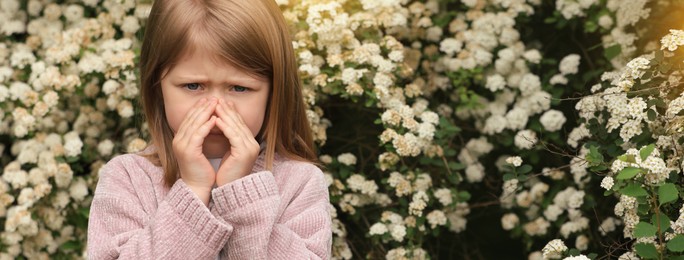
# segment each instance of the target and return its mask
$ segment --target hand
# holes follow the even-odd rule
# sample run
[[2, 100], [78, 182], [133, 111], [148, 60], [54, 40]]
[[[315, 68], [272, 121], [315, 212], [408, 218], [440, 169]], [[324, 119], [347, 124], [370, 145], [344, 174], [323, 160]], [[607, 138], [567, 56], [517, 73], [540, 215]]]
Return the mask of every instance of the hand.
[[212, 115], [217, 105], [217, 100], [213, 98], [211, 99], [203, 99], [197, 102], [196, 106], [191, 110], [188, 113], [181, 123], [173, 139], [173, 151], [178, 161], [181, 178], [206, 205], [208, 204], [211, 191], [216, 179], [216, 175], [208, 159], [203, 153], [203, 143], [212, 128], [216, 125], [217, 117]]
[[218, 186], [224, 185], [249, 174], [259, 154], [260, 148], [250, 129], [246, 125], [232, 103], [220, 100], [216, 110], [219, 117], [215, 123], [228, 139], [230, 147], [222, 159], [221, 164], [216, 174], [216, 181]]

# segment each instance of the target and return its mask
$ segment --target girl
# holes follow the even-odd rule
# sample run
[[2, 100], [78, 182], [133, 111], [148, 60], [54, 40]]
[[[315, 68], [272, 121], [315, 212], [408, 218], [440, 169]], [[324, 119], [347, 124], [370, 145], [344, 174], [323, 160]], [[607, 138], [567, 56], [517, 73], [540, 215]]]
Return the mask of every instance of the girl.
[[277, 5], [271, 0], [156, 0], [153, 5], [145, 33], [140, 57], [142, 105], [151, 133], [151, 145], [139, 154], [128, 154], [115, 157], [102, 168], [91, 208], [88, 233], [88, 256], [92, 259], [314, 259], [329, 258], [332, 237], [327, 186], [322, 172], [313, 164], [315, 157], [310, 130], [306, 117], [294, 55], [286, 25]]

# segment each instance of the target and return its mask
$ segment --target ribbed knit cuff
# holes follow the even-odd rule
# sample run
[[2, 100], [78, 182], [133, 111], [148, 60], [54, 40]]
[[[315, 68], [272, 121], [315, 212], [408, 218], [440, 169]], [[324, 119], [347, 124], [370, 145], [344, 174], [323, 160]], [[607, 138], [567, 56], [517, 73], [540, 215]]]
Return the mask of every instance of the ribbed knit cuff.
[[214, 216], [204, 204], [180, 178], [172, 187], [169, 191], [167, 196], [167, 200], [170, 205], [180, 217], [184, 221], [189, 225], [191, 230], [195, 231], [198, 237], [206, 242], [208, 246], [221, 248], [232, 233], [233, 227], [225, 224]]
[[220, 214], [224, 215], [234, 211], [244, 206], [278, 194], [278, 188], [273, 174], [269, 171], [263, 171], [254, 173], [217, 188], [212, 191], [212, 199], [218, 209]]

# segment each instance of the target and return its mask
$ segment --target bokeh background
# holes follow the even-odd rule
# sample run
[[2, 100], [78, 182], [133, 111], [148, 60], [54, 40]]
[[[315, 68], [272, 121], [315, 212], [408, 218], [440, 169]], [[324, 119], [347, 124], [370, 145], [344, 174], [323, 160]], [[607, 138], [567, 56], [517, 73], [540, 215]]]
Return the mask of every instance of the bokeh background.
[[[329, 184], [334, 236], [332, 256], [341, 259], [684, 259], [684, 231], [682, 167], [684, 119], [682, 76], [684, 35], [683, 2], [675, 0], [426, 0], [277, 0], [291, 29], [311, 125]], [[0, 0], [0, 251], [0, 259], [86, 259], [86, 238], [89, 207], [101, 167], [115, 155], [140, 151], [149, 142], [147, 128], [140, 114], [137, 64], [144, 27], [152, 2], [148, 0]]]

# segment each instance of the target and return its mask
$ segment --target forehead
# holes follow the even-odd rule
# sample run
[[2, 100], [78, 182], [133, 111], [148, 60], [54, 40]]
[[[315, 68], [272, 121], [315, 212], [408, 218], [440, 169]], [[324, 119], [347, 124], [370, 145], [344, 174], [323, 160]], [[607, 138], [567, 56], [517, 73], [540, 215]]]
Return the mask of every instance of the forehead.
[[212, 75], [211, 70], [219, 70], [228, 72], [234, 78], [239, 78], [250, 79], [260, 81], [268, 81], [268, 77], [258, 73], [257, 71], [252, 71], [245, 67], [241, 66], [240, 62], [234, 62], [229, 52], [220, 50], [208, 44], [200, 44], [188, 43], [179, 53], [175, 58], [171, 65], [164, 69], [164, 77], [171, 75], [175, 77], [190, 77], [194, 76], [215, 77], [219, 75]]

